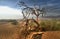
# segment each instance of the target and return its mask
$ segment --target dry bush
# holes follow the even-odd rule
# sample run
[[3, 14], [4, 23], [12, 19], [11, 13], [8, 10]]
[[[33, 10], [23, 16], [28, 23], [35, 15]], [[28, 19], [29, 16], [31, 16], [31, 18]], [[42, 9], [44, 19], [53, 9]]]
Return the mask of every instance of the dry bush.
[[45, 20], [41, 21], [40, 25], [41, 25], [43, 30], [48, 31], [53, 31], [60, 30], [60, 21], [58, 20]]

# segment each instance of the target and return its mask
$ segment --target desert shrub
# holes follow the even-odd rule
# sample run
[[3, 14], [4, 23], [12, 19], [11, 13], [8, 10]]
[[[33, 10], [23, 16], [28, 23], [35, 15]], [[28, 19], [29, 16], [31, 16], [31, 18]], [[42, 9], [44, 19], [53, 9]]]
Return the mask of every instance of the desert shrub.
[[53, 31], [60, 30], [60, 23], [57, 24], [57, 22], [60, 22], [57, 20], [43, 20], [45, 21], [41, 21], [40, 26], [41, 24], [42, 29], [46, 31]]
[[42, 29], [42, 31], [45, 31], [46, 26], [45, 28], [46, 25], [44, 21], [43, 20], [40, 24], [40, 25]]
[[12, 23], [13, 25], [17, 25], [19, 23], [15, 20], [13, 20]]

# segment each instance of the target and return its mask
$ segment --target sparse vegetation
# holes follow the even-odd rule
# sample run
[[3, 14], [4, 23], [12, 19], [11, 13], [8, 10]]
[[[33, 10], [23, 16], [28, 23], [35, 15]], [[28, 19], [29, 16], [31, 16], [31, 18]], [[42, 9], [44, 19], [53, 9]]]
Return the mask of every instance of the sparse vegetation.
[[15, 20], [13, 20], [12, 23], [13, 25], [17, 25], [19, 23]]
[[[25, 26], [21, 26], [25, 24], [22, 24], [20, 26], [18, 25], [17, 21], [13, 21], [14, 22], [17, 23], [17, 25], [16, 25], [15, 24], [13, 25], [13, 24], [10, 24], [11, 21], [10, 22], [5, 22], [5, 24], [2, 24], [0, 23], [0, 34], [1, 34], [1, 37], [3, 39], [8, 37], [8, 39], [11, 37], [11, 39], [13, 38], [13, 39], [19, 38], [19, 39], [21, 38], [21, 39], [25, 39], [25, 36], [28, 36], [31, 32], [36, 32], [40, 30], [40, 28], [38, 28], [37, 24], [35, 22], [32, 22], [32, 21], [30, 23], [28, 23], [27, 30], [24, 29], [26, 28], [26, 25]], [[60, 20], [55, 20], [53, 19], [53, 20], [41, 20], [39, 21], [39, 26], [41, 26], [42, 31], [60, 31]], [[29, 29], [29, 27], [32, 27]], [[4, 35], [2, 36], [2, 34]], [[3, 37], [5, 37], [3, 38]], [[4, 27], [3, 27], [4, 26]], [[11, 26], [11, 27], [10, 27]], [[6, 37], [5, 36], [6, 36]], [[15, 37], [16, 36], [16, 37]]]
[[60, 30], [60, 20], [44, 20], [46, 21], [41, 21], [40, 26], [41, 24], [42, 28], [44, 28], [45, 31], [56, 31]]

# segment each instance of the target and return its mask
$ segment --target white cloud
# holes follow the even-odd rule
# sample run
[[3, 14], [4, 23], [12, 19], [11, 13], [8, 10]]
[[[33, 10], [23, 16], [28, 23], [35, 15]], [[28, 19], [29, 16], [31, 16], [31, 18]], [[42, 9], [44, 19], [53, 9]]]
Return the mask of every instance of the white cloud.
[[4, 13], [11, 14], [21, 14], [21, 10], [14, 9], [6, 6], [0, 6], [0, 13]]
[[22, 16], [21, 10], [16, 9], [8, 7], [9, 6], [0, 6], [0, 19], [10, 19], [8, 18], [12, 19], [19, 18], [19, 15]]

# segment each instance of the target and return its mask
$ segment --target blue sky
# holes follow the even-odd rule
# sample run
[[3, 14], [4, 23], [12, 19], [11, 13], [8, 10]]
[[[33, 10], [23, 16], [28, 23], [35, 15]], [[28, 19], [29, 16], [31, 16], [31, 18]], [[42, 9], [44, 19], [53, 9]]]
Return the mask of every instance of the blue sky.
[[[0, 19], [17, 19], [17, 18], [21, 18], [22, 17], [22, 14], [21, 14], [21, 9], [18, 8], [21, 8], [17, 5], [18, 1], [24, 1], [28, 6], [33, 6], [34, 4], [40, 5], [40, 7], [45, 7], [46, 8], [47, 14], [46, 14], [47, 16], [58, 16], [58, 15], [60, 16], [60, 0], [0, 0]], [[11, 11], [11, 13], [7, 11], [7, 10]], [[14, 11], [16, 11], [14, 12]], [[2, 10], [1, 9], [2, 9]], [[14, 12], [14, 13], [13, 12]], [[15, 13], [16, 12], [16, 13]]]

